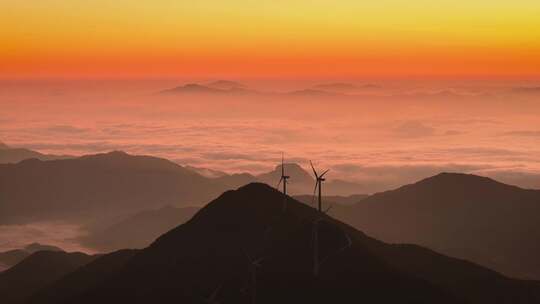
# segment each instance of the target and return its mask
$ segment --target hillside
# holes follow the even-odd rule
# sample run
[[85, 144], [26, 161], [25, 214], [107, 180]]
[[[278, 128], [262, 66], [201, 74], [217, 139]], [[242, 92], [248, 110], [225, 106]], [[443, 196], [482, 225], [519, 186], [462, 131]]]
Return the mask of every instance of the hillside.
[[445, 254], [470, 260], [515, 277], [540, 279], [540, 201], [540, 190], [527, 190], [497, 182], [491, 179], [472, 175], [443, 173], [395, 190], [379, 193], [362, 200], [353, 207], [332, 209], [332, 214], [342, 220], [375, 237], [388, 242], [413, 243], [428, 247]]
[[21, 262], [9, 269], [0, 273], [0, 298], [4, 304], [22, 303], [32, 294], [80, 267], [93, 260], [96, 256], [91, 256], [81, 253], [70, 253], [54, 251], [39, 251], [26, 258]]
[[[264, 184], [251, 184], [234, 191], [227, 191], [196, 214], [190, 221], [173, 229], [159, 238], [149, 247], [140, 251], [117, 271], [103, 278], [103, 273], [79, 273], [78, 281], [85, 279], [92, 283], [85, 288], [77, 287], [78, 292], [61, 298], [61, 291], [66, 285], [59, 285], [43, 290], [39, 294], [55, 296], [34, 298], [36, 303], [200, 303], [212, 294], [219, 303], [334, 303], [357, 302], [380, 303], [540, 303], [540, 286], [535, 282], [512, 280], [492, 271], [462, 260], [447, 257], [414, 245], [389, 245], [373, 239], [354, 229], [330, 218], [299, 202], [290, 199], [287, 212], [282, 212], [282, 194]], [[313, 231], [317, 231], [318, 241], [313, 241]], [[315, 247], [321, 259], [314, 259]], [[320, 267], [318, 273], [313, 272], [316, 264]]]

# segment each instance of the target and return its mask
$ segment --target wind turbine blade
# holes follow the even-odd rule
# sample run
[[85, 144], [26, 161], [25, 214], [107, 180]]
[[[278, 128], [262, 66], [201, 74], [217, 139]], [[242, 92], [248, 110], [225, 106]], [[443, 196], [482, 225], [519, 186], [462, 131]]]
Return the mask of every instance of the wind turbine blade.
[[285, 174], [284, 169], [284, 155], [282, 151], [282, 167], [281, 165], [282, 176], [286, 175]]
[[317, 170], [315, 170], [311, 160], [310, 159], [310, 164], [314, 174], [317, 179], [320, 177], [318, 176], [316, 171]]
[[251, 264], [252, 262], [253, 261], [251, 257], [247, 252], [245, 249], [242, 249], [243, 252], [246, 257]]
[[327, 211], [330, 211], [332, 209], [333, 205], [330, 205], [324, 212], [325, 214], [329, 212]]
[[330, 169], [329, 169], [325, 171], [321, 174], [320, 178], [321, 177], [322, 178]]
[[254, 261], [253, 264], [254, 264], [259, 267], [261, 266], [260, 264], [264, 259], [264, 257], [260, 257], [260, 258]]
[[312, 197], [312, 205], [314, 205], [315, 201], [315, 196], [318, 184], [317, 180], [315, 183], [315, 185]]
[[283, 179], [283, 177], [281, 177], [276, 187], [276, 189], [279, 188], [280, 185]]
[[209, 301], [215, 302], [217, 296], [222, 286], [220, 284], [211, 295], [209, 299], [211, 300]]

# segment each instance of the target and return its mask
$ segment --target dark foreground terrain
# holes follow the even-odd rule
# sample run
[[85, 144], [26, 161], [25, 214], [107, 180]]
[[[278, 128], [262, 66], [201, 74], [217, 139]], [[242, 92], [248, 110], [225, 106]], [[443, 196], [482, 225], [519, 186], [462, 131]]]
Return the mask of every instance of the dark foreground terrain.
[[442, 255], [416, 245], [390, 245], [371, 238], [347, 225], [319, 213], [314, 209], [290, 198], [284, 212], [282, 194], [265, 184], [250, 184], [233, 191], [228, 191], [199, 211], [190, 221], [173, 229], [160, 237], [149, 247], [139, 251], [120, 251], [97, 257], [86, 257], [79, 266], [59, 277], [53, 277], [38, 290], [13, 297], [12, 292], [26, 292], [13, 277], [37, 276], [42, 272], [48, 273], [46, 259], [29, 269], [20, 267], [25, 261], [0, 275], [3, 285], [1, 299], [17, 299], [1, 303], [251, 303], [348, 303], [355, 302], [378, 303], [540, 303], [540, 285], [534, 281], [514, 280], [472, 263]]

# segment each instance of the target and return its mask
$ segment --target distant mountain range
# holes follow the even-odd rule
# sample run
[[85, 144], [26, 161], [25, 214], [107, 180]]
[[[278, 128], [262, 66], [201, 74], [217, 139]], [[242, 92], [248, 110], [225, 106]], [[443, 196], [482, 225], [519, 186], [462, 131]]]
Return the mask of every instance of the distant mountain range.
[[335, 83], [330, 83], [320, 84], [313, 87], [315, 89], [330, 92], [347, 93], [351, 94], [358, 93], [363, 90], [369, 90], [380, 89], [381, 86], [374, 84], [367, 84], [357, 85], [349, 83], [342, 83], [339, 82]]
[[243, 84], [231, 81], [221, 80], [204, 84], [190, 83], [161, 91], [160, 94], [170, 95], [181, 94], [208, 94], [212, 95], [217, 94], [231, 94], [235, 95], [240, 94], [256, 94], [256, 91], [247, 89]]
[[[202, 176], [195, 170], [186, 168], [164, 159], [146, 156], [136, 156], [116, 151], [108, 153], [91, 155], [70, 159], [43, 161], [36, 159], [27, 159], [15, 164], [0, 164], [0, 200], [6, 203], [0, 205], [0, 223], [21, 223], [39, 220], [60, 219], [91, 220], [96, 217], [111, 216], [126, 216], [143, 210], [160, 208], [168, 205], [180, 207], [200, 205], [226, 190], [239, 187], [251, 182], [262, 182], [275, 186], [280, 179], [281, 165], [277, 166], [274, 171], [259, 175], [243, 174], [223, 175], [213, 178]], [[313, 192], [314, 180], [306, 171], [296, 164], [286, 164], [286, 171], [294, 181], [290, 187], [290, 193], [300, 194]], [[330, 180], [325, 185], [325, 194], [353, 194], [360, 185], [338, 180]]]
[[[160, 237], [149, 247], [139, 251], [120, 251], [98, 257], [79, 256], [75, 262], [68, 256], [31, 257], [5, 273], [0, 274], [0, 295], [4, 299], [14, 299], [13, 290], [18, 299], [28, 299], [25, 303], [205, 303], [426, 303], [540, 303], [540, 284], [536, 281], [514, 280], [472, 263], [442, 255], [416, 245], [391, 245], [378, 241], [291, 198], [285, 213], [282, 207], [283, 195], [265, 184], [250, 184], [233, 191], [227, 191], [199, 211], [190, 221], [171, 230]], [[47, 284], [28, 284], [29, 277], [51, 277], [49, 265], [55, 265], [65, 274]], [[70, 272], [63, 265], [77, 265]], [[9, 304], [15, 301], [2, 301]]]
[[331, 83], [321, 84], [306, 88], [283, 92], [259, 91], [252, 89], [242, 83], [226, 80], [220, 80], [207, 83], [189, 83], [161, 91], [160, 93], [165, 95], [186, 94], [226, 95], [252, 95], [250, 94], [290, 97], [304, 97], [321, 98], [352, 95], [356, 94], [365, 93], [371, 90], [378, 89], [381, 87], [374, 84], [366, 84], [358, 85], [347, 83]]
[[443, 173], [397, 189], [372, 195], [349, 207], [338, 206], [330, 211], [332, 215], [379, 239], [390, 242], [419, 244], [448, 255], [470, 260], [515, 277], [540, 279], [540, 200], [540, 190], [527, 190], [497, 182], [489, 178], [472, 175]]
[[[0, 166], [0, 224], [25, 223], [41, 220], [66, 220], [89, 225], [97, 222], [89, 231], [89, 235], [81, 241], [94, 248], [105, 251], [123, 248], [142, 248], [168, 229], [189, 219], [198, 208], [180, 208], [200, 205], [227, 190], [235, 189], [249, 183], [262, 182], [275, 187], [281, 173], [280, 164], [272, 172], [256, 175], [212, 172], [216, 177], [206, 177], [196, 173], [202, 169], [186, 168], [160, 158], [130, 155], [122, 152], [113, 152], [71, 159], [44, 161], [34, 159]], [[323, 187], [325, 208], [332, 204], [331, 215], [384, 241], [402, 243], [416, 243], [448, 255], [466, 259], [515, 277], [540, 279], [540, 200], [540, 191], [522, 189], [497, 182], [488, 178], [471, 175], [445, 173], [397, 189], [368, 196], [355, 194], [361, 185], [337, 180], [326, 182]], [[297, 164], [285, 164], [287, 173], [293, 182], [289, 186], [289, 194], [310, 193], [297, 199], [311, 205], [314, 181], [310, 174]]]
[[72, 158], [72, 156], [66, 155], [56, 155], [44, 154], [31, 150], [23, 148], [13, 148], [1, 142], [0, 143], [0, 164], [13, 163], [17, 163], [23, 160], [33, 158], [43, 160], [48, 160], [63, 159]]
[[[215, 171], [208, 172], [201, 168], [193, 168], [194, 171], [215, 176], [215, 179], [229, 188], [237, 188], [248, 183], [257, 182], [265, 183], [271, 186], [276, 186], [281, 176], [281, 164], [275, 167], [273, 171], [256, 175], [247, 173], [235, 174], [228, 174], [223, 172]], [[302, 194], [308, 194], [313, 192], [315, 180], [311, 174], [296, 163], [285, 163], [285, 173], [289, 176], [291, 182], [288, 187], [288, 193], [297, 195]], [[325, 193], [329, 195], [350, 195], [357, 194], [362, 187], [358, 183], [344, 181], [339, 179], [330, 179], [324, 185]]]
[[185, 206], [200, 205], [228, 189], [222, 184], [215, 180], [207, 178], [167, 160], [148, 156], [133, 156], [119, 151], [102, 154], [92, 155], [71, 159], [44, 161], [33, 159], [25, 160], [16, 164], [4, 164], [0, 166], [0, 224], [32, 222], [38, 220], [63, 220], [90, 221], [96, 218], [115, 215], [128, 215], [142, 210], [162, 207], [167, 205], [176, 206]]
[[62, 251], [62, 249], [54, 246], [44, 245], [37, 243], [32, 243], [20, 249], [15, 249], [4, 252], [0, 252], [0, 272], [11, 267], [15, 265], [30, 255], [36, 252], [41, 251]]

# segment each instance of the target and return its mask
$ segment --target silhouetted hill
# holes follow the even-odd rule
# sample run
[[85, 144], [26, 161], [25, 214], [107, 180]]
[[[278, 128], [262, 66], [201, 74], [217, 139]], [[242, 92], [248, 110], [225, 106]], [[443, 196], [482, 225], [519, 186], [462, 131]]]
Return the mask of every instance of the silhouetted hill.
[[321, 98], [326, 98], [340, 96], [344, 96], [342, 93], [326, 91], [317, 89], [305, 89], [301, 90], [298, 90], [289, 92], [286, 94], [292, 97], [302, 97]]
[[38, 251], [62, 251], [62, 249], [54, 246], [44, 245], [37, 243], [33, 243], [26, 246], [22, 249], [17, 249], [11, 250], [4, 252], [0, 252], [0, 272], [18, 263], [23, 260], [30, 255]]
[[103, 227], [85, 236], [80, 239], [83, 245], [102, 251], [108, 252], [125, 248], [143, 248], [147, 246], [162, 234], [190, 219], [199, 209], [195, 207], [176, 208], [169, 206], [154, 210], [146, 210], [124, 219], [108, 227]]
[[32, 243], [24, 247], [24, 250], [29, 253], [31, 254], [40, 251], [64, 251], [60, 248], [55, 246], [41, 244], [39, 243]]
[[7, 270], [0, 273], [0, 297], [2, 304], [23, 303], [31, 294], [48, 285], [89, 262], [95, 258], [82, 253], [72, 253], [49, 251], [39, 251], [31, 255], [18, 264]]
[[75, 218], [89, 220], [93, 217], [115, 214], [128, 214], [150, 208], [157, 208], [167, 205], [195, 205], [203, 203], [227, 189], [214, 180], [202, 176], [167, 160], [148, 156], [135, 156], [120, 152], [84, 156], [74, 159], [46, 161], [26, 160], [16, 164], [0, 164], [0, 223], [10, 222], [23, 222], [41, 219], [58, 219]]
[[195, 83], [191, 83], [180, 86], [174, 88], [161, 91], [160, 94], [170, 95], [181, 94], [197, 94], [214, 95], [247, 94], [252, 94], [257, 92], [249, 90], [242, 86], [238, 86], [233, 83], [223, 82], [216, 82], [205, 85]]
[[314, 86], [315, 89], [320, 90], [332, 92], [348, 93], [352, 93], [358, 90], [358, 88], [356, 85], [348, 83], [328, 83], [324, 84], [321, 84]]
[[351, 94], [358, 93], [364, 90], [371, 90], [380, 89], [381, 86], [374, 84], [369, 83], [360, 85], [356, 85], [349, 83], [341, 83], [331, 83], [321, 84], [314, 86], [314, 89], [326, 91], [331, 92], [344, 93]]
[[73, 158], [72, 156], [64, 155], [56, 155], [44, 154], [31, 150], [23, 148], [12, 148], [1, 142], [0, 143], [0, 164], [17, 163], [23, 160], [27, 159], [31, 159], [33, 158], [41, 160], [49, 160], [60, 159]]
[[0, 255], [0, 272], [18, 263], [28, 256], [30, 254], [26, 251], [21, 249], [13, 249], [15, 250], [10, 250], [5, 252], [1, 252]]
[[213, 81], [208, 83], [207, 85], [212, 88], [215, 88], [223, 90], [240, 89], [244, 89], [247, 87], [241, 83], [233, 81], [227, 80], [216, 80], [218, 81]]
[[540, 190], [526, 190], [500, 183], [488, 178], [472, 175], [443, 173], [411, 185], [404, 186], [396, 190], [379, 193], [366, 198], [351, 208], [333, 209], [333, 215], [377, 238], [390, 242], [402, 242], [419, 244], [449, 255], [467, 259], [516, 277], [540, 279], [540, 201]]
[[[65, 285], [43, 290], [36, 303], [201, 303], [212, 294], [219, 303], [352, 303], [356, 302], [381, 303], [540, 303], [539, 285], [535, 282], [511, 280], [495, 272], [465, 261], [447, 257], [415, 245], [389, 245], [371, 238], [290, 198], [286, 212], [282, 208], [283, 195], [265, 184], [251, 184], [234, 191], [228, 191], [199, 211], [191, 220], [161, 236], [149, 247], [140, 251], [122, 267], [103, 278], [102, 273], [83, 275], [76, 280], [92, 282], [86, 287], [68, 288], [71, 280], [64, 279]], [[314, 243], [318, 249], [320, 271], [314, 274]], [[67, 290], [68, 298], [58, 299], [59, 290]], [[318, 241], [313, 241], [314, 231], [318, 231]], [[256, 272], [250, 262], [256, 260]], [[108, 269], [104, 264], [100, 269]]]
[[60, 303], [65, 300], [85, 292], [87, 290], [92, 288], [118, 271], [139, 251], [136, 250], [121, 250], [100, 256], [66, 275], [44, 288], [40, 290], [31, 296], [27, 303]]

